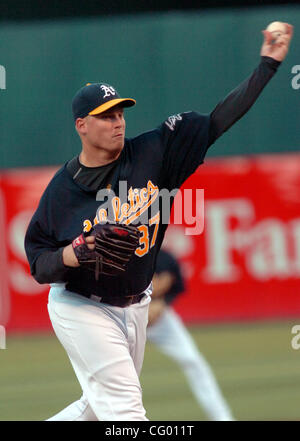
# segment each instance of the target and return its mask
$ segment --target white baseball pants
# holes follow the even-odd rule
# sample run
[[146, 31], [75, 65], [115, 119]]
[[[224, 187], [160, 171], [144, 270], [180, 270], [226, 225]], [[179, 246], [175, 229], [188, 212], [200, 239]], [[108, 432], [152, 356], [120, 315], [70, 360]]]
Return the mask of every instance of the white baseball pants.
[[139, 377], [143, 362], [146, 337], [146, 329], [148, 318], [148, 306], [151, 299], [152, 288], [151, 284], [145, 292], [146, 296], [138, 303], [125, 308], [121, 308], [96, 302], [64, 289], [64, 284], [53, 284], [49, 292], [48, 309], [53, 328], [57, 336], [67, 353], [82, 389], [83, 393], [81, 399], [75, 402], [47, 421], [124, 421], [147, 420], [142, 401], [142, 394]]
[[223, 397], [211, 368], [205, 359], [200, 353], [195, 343], [177, 313], [171, 307], [167, 307], [156, 323], [147, 329], [147, 336], [148, 340], [155, 344], [161, 352], [167, 355], [176, 361], [182, 369], [187, 379], [193, 393], [197, 401], [203, 408], [211, 420], [230, 421], [233, 419], [230, 409]]

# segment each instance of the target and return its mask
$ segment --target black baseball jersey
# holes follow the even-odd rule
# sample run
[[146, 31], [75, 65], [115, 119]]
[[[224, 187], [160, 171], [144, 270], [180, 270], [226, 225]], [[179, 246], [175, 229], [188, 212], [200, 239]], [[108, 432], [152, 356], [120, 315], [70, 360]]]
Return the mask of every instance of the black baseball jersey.
[[[157, 254], [162, 243], [167, 226], [166, 219], [162, 219], [160, 191], [163, 189], [169, 191], [180, 187], [189, 176], [203, 163], [208, 147], [250, 108], [262, 90], [275, 73], [280, 63], [268, 57], [262, 57], [261, 62], [251, 76], [220, 102], [211, 114], [205, 115], [194, 112], [181, 113], [170, 117], [157, 128], [134, 138], [125, 140], [125, 144], [120, 156], [113, 166], [105, 169], [99, 167], [99, 177], [96, 176], [97, 170], [92, 170], [92, 180], [87, 175], [82, 181], [70, 171], [70, 163], [66, 163], [55, 175], [44, 192], [37, 209], [29, 225], [25, 239], [25, 248], [30, 265], [32, 275], [41, 283], [65, 282], [68, 290], [89, 295], [107, 295], [115, 293], [129, 295], [141, 293], [151, 282], [155, 267]], [[117, 277], [102, 275], [99, 281], [95, 280], [93, 273], [81, 267], [75, 268], [66, 267], [62, 261], [62, 249], [71, 243], [84, 229], [89, 230], [93, 225], [107, 219], [128, 224], [135, 223], [141, 231], [140, 243], [125, 273]], [[99, 201], [98, 191], [109, 186], [114, 197]], [[120, 182], [126, 183], [126, 192], [120, 190]], [[100, 186], [97, 193], [95, 183]]]
[[185, 288], [185, 282], [182, 273], [181, 268], [178, 262], [174, 256], [167, 251], [163, 249], [161, 249], [158, 254], [156, 264], [155, 273], [158, 274], [165, 272], [171, 273], [174, 277], [174, 281], [168, 292], [165, 293], [164, 298], [165, 301], [168, 305], [172, 303], [178, 295], [184, 292]]

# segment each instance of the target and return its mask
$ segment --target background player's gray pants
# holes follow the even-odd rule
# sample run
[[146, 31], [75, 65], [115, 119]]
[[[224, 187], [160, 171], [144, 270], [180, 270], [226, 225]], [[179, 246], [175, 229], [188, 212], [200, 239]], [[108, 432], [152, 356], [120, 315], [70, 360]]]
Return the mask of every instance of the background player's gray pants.
[[147, 329], [147, 338], [159, 348], [161, 352], [171, 357], [179, 364], [187, 378], [192, 391], [199, 404], [201, 405], [211, 420], [229, 421], [233, 419], [231, 412], [221, 393], [214, 375], [210, 367], [204, 357], [200, 354], [198, 349], [192, 338], [185, 327], [181, 319], [171, 307], [167, 307], [156, 323]]

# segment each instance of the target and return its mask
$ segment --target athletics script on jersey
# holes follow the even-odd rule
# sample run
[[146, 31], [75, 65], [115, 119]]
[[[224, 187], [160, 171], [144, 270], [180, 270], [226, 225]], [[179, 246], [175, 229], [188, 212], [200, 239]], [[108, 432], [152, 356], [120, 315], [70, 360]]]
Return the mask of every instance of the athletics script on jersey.
[[[149, 207], [152, 214], [159, 215], [159, 208], [157, 204], [159, 194], [159, 190], [158, 186], [154, 185], [151, 180], [148, 179], [147, 186], [141, 189], [129, 187], [131, 188], [127, 191], [127, 181], [121, 181], [119, 187], [119, 196], [116, 196], [112, 190], [105, 191], [105, 195], [108, 196], [108, 205], [105, 209], [101, 205], [97, 211], [96, 217], [99, 222], [104, 222], [111, 218], [114, 222], [124, 223], [128, 225], [137, 222], [139, 217], [139, 222], [150, 223], [152, 219], [149, 219]], [[103, 197], [102, 189], [97, 195], [97, 201], [102, 193]], [[122, 202], [125, 198], [126, 202]], [[108, 212], [112, 209], [111, 213]]]
[[88, 219], [84, 220], [83, 225], [84, 232], [89, 232], [95, 224], [104, 223], [108, 221], [122, 223], [127, 225], [132, 224], [136, 224], [141, 233], [140, 246], [136, 251], [136, 255], [141, 257], [148, 253], [151, 248], [155, 245], [160, 224], [170, 224], [170, 211], [173, 203], [174, 223], [179, 225], [186, 224], [186, 235], [198, 235], [202, 233], [204, 229], [204, 189], [186, 189], [182, 191], [174, 188], [171, 192], [167, 189], [161, 189], [150, 180], [148, 180], [145, 187], [141, 188], [128, 188], [127, 181], [120, 181], [118, 197], [112, 189], [102, 189], [97, 193], [96, 200], [102, 202], [98, 208], [93, 222]]

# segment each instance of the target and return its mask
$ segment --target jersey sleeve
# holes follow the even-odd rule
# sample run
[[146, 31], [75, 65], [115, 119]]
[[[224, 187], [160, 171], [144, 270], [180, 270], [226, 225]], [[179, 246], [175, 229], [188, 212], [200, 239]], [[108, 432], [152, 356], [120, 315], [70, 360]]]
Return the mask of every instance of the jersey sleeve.
[[163, 177], [164, 187], [170, 189], [179, 188], [183, 183], [197, 168], [203, 161], [208, 147], [210, 120], [209, 115], [202, 115], [195, 112], [186, 112], [184, 113], [171, 116], [158, 128], [160, 135], [163, 148]]
[[[53, 220], [53, 208], [51, 202], [51, 186], [48, 186], [43, 195], [26, 231], [24, 244], [27, 257], [30, 267], [31, 273], [39, 283], [49, 283], [63, 280], [69, 269], [68, 267], [64, 266], [62, 259], [62, 249], [68, 243], [63, 243], [58, 241], [55, 236], [55, 226]], [[45, 272], [54, 276], [49, 279], [44, 277]]]

